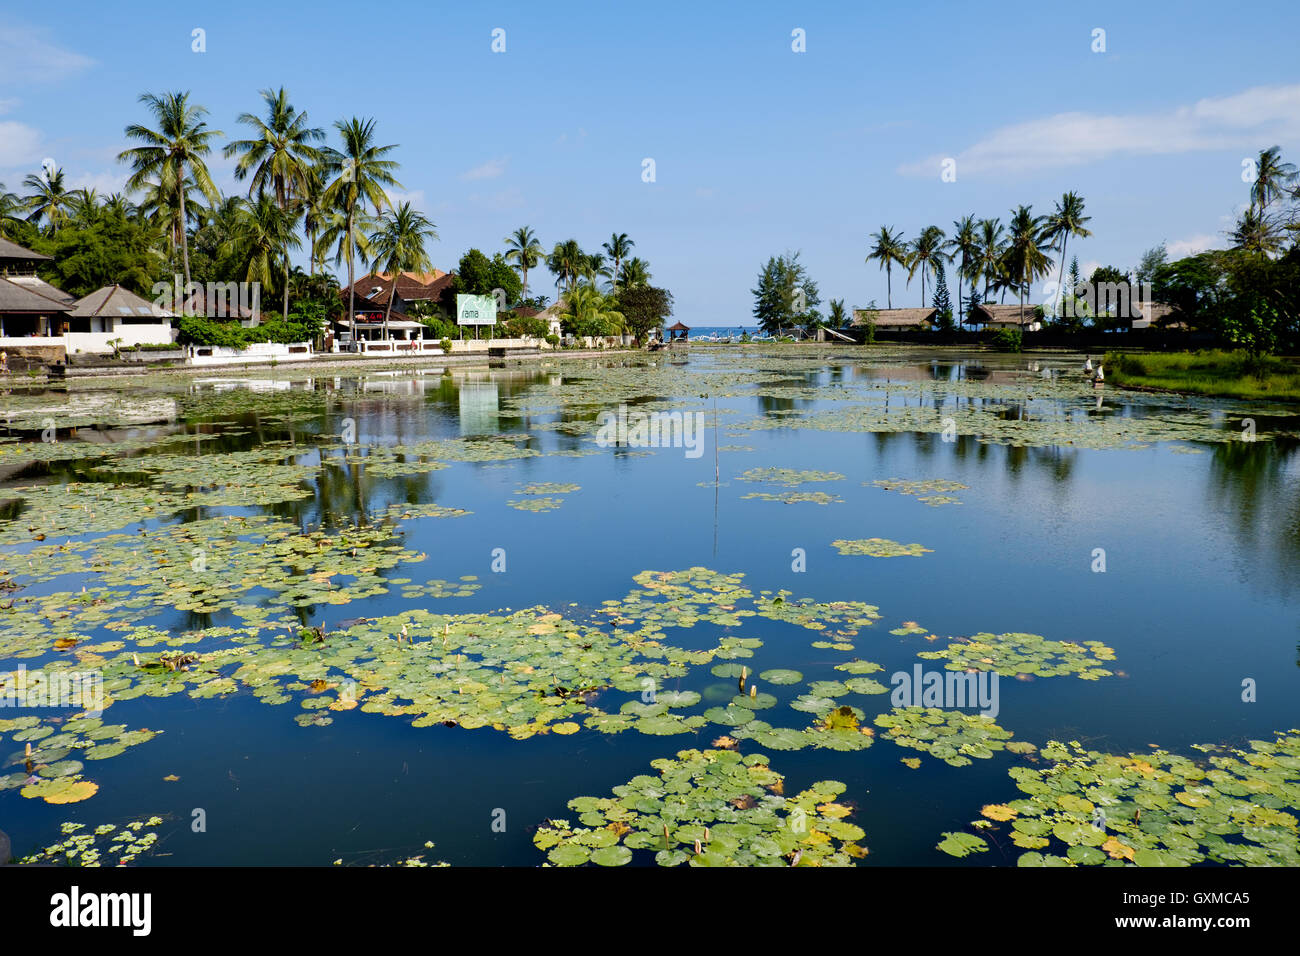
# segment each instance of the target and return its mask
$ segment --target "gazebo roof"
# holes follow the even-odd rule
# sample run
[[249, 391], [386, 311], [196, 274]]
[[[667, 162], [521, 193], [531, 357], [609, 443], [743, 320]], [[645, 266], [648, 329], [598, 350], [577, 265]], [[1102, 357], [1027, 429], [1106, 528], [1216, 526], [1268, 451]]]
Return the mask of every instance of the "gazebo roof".
[[678, 321], [673, 325], [668, 327], [668, 331], [690, 331], [689, 327]]

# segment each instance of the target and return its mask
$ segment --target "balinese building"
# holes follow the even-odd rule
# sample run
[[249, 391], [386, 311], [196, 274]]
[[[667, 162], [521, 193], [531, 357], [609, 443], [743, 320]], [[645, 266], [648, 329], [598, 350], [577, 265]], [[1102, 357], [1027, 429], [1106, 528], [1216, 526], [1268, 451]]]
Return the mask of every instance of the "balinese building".
[[909, 308], [874, 310], [854, 309], [852, 326], [858, 328], [866, 326], [869, 319], [869, 312], [874, 311], [874, 316], [870, 317], [878, 331], [921, 331], [933, 329], [937, 309], [932, 308]]
[[1043, 327], [1041, 321], [1037, 316], [1034, 305], [1027, 302], [1023, 306], [1018, 302], [1014, 304], [982, 304], [974, 306], [969, 323], [986, 329], [1019, 328], [1028, 331], [1037, 331]]
[[[393, 302], [393, 311], [406, 313], [414, 304], [425, 303], [435, 306], [452, 282], [453, 274], [436, 269], [426, 273], [402, 272], [395, 277], [381, 273], [371, 273], [357, 279], [352, 286], [359, 300], [363, 297], [373, 303], [386, 307], [391, 296], [396, 290], [396, 298]], [[346, 303], [348, 290], [345, 286], [343, 292]]]
[[77, 301], [66, 319], [70, 350], [85, 345], [82, 351], [99, 351], [94, 346], [102, 342], [106, 346], [111, 339], [120, 339], [122, 345], [167, 344], [173, 340], [171, 324], [174, 314], [118, 285], [102, 288]]
[[52, 258], [24, 248], [0, 237], [0, 337], [42, 337], [57, 336], [63, 333], [67, 314], [71, 311], [75, 298], [35, 276], [37, 268]]

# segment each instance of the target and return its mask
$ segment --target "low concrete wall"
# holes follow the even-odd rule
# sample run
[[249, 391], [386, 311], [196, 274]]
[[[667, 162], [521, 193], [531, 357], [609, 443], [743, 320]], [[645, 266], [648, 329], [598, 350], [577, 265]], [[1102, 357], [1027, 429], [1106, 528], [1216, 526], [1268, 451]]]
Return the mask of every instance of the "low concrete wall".
[[308, 361], [315, 357], [310, 343], [285, 344], [281, 343], [254, 343], [243, 349], [215, 346], [187, 346], [186, 364], [193, 366], [212, 366], [238, 364], [266, 364], [270, 363]]

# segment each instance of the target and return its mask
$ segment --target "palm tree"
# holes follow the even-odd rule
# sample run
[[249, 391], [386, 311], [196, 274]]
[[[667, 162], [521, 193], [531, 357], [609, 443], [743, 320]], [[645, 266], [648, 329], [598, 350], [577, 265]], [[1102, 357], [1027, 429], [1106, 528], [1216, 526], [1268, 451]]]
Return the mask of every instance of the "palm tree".
[[375, 120], [354, 118], [334, 124], [340, 135], [343, 149], [339, 151], [329, 148], [322, 151], [323, 164], [328, 172], [337, 176], [326, 189], [324, 202], [344, 215], [344, 232], [339, 237], [341, 253], [346, 252], [349, 286], [349, 328], [355, 342], [355, 258], [358, 214], [364, 214], [367, 201], [378, 214], [388, 202], [384, 187], [402, 188], [391, 173], [399, 164], [385, 157], [396, 145], [376, 146], [374, 134]]
[[1243, 213], [1233, 230], [1228, 233], [1228, 237], [1235, 248], [1258, 254], [1271, 255], [1280, 251], [1284, 243], [1276, 218], [1265, 215], [1252, 204]]
[[[325, 130], [307, 125], [307, 113], [296, 110], [289, 101], [287, 92], [282, 86], [278, 91], [262, 90], [260, 94], [266, 104], [267, 115], [265, 120], [249, 113], [240, 114], [237, 121], [252, 128], [253, 138], [233, 141], [224, 148], [224, 157], [240, 156], [233, 173], [238, 181], [251, 177], [249, 195], [271, 192], [282, 213], [287, 216], [292, 205], [303, 201], [310, 191], [314, 168], [321, 158], [320, 151], [311, 144], [325, 140]], [[283, 316], [288, 314], [290, 260], [287, 247], [283, 250], [284, 282]]]
[[612, 274], [610, 267], [606, 264], [604, 255], [600, 253], [587, 254], [581, 270], [582, 275], [591, 285], [599, 287], [599, 280], [611, 278]]
[[613, 289], [616, 293], [622, 263], [628, 258], [631, 250], [635, 244], [625, 233], [611, 235], [611, 239], [602, 246], [605, 252], [613, 261], [612, 277]]
[[652, 277], [648, 268], [648, 263], [638, 257], [633, 257], [623, 262], [618, 281], [624, 290], [649, 285]]
[[210, 139], [224, 134], [208, 128], [202, 117], [208, 113], [202, 106], [189, 104], [189, 92], [158, 95], [145, 93], [139, 99], [153, 115], [156, 130], [135, 123], [125, 128], [126, 139], [144, 144], [119, 153], [118, 160], [130, 162], [132, 172], [126, 187], [132, 190], [143, 187], [153, 176], [178, 203], [177, 220], [180, 224], [180, 234], [186, 283], [191, 282], [187, 232], [186, 186], [190, 179], [212, 203], [218, 201], [218, 191], [203, 160], [211, 150]]
[[505, 239], [507, 250], [505, 254], [506, 261], [514, 264], [520, 269], [523, 289], [522, 298], [527, 299], [528, 284], [527, 280], [529, 270], [537, 266], [546, 255], [534, 231], [529, 225], [518, 229]]
[[578, 335], [599, 334], [618, 334], [625, 328], [625, 316], [612, 307], [611, 299], [600, 292], [594, 285], [576, 284], [566, 296], [566, 312], [560, 316]]
[[901, 230], [891, 233], [889, 227], [882, 227], [877, 234], [869, 237], [876, 241], [865, 261], [869, 263], [873, 259], [880, 261], [881, 267], [887, 272], [887, 307], [892, 309], [892, 264], [896, 263], [905, 268], [908, 260], [907, 245], [902, 237]]
[[582, 251], [577, 241], [572, 239], [561, 242], [557, 242], [547, 259], [547, 267], [556, 277], [557, 288], [563, 283], [565, 291], [572, 291], [573, 287], [587, 264], [587, 257]]
[[[177, 269], [176, 252], [185, 238], [189, 222], [193, 221], [197, 227], [212, 211], [203, 205], [201, 195], [190, 196], [198, 191], [193, 182], [186, 181], [184, 207], [186, 219], [181, 219], [181, 205], [178, 200], [176, 185], [164, 177], [160, 181], [146, 180], [139, 187], [143, 194], [137, 211], [141, 218], [158, 230], [167, 242], [167, 252], [165, 256], [170, 270]], [[214, 204], [214, 208], [220, 206], [219, 202]]]
[[945, 257], [942, 251], [944, 232], [938, 227], [933, 225], [924, 228], [919, 236], [912, 244], [907, 254], [908, 285], [918, 269], [921, 273], [922, 285], [922, 308], [925, 307], [926, 273], [934, 268], [935, 264], [942, 262]]
[[1268, 206], [1285, 193], [1287, 184], [1294, 183], [1300, 178], [1300, 172], [1293, 163], [1282, 163], [1280, 149], [1277, 145], [1261, 150], [1256, 165], [1256, 177], [1250, 189], [1251, 204], [1261, 217], [1266, 214]]
[[976, 275], [982, 276], [984, 283], [984, 300], [988, 301], [990, 289], [999, 277], [1004, 250], [1003, 245], [1003, 235], [1004, 231], [999, 219], [985, 219], [980, 222], [979, 244], [975, 263]]
[[297, 216], [290, 211], [285, 211], [269, 192], [260, 192], [254, 200], [235, 199], [235, 220], [230, 225], [230, 235], [223, 245], [225, 253], [235, 256], [241, 265], [245, 282], [259, 284], [269, 290], [274, 286], [274, 279], [279, 260], [291, 248], [296, 248], [302, 243], [295, 230]]
[[971, 267], [979, 252], [979, 245], [973, 215], [968, 215], [954, 222], [954, 236], [944, 245], [954, 251], [949, 260], [960, 257], [960, 266], [957, 274], [958, 294], [958, 308], [959, 324], [964, 325], [966, 320], [962, 302], [962, 279], [970, 276]]
[[1066, 246], [1069, 236], [1085, 238], [1093, 234], [1083, 226], [1091, 217], [1083, 215], [1084, 201], [1082, 197], [1072, 191], [1064, 194], [1061, 200], [1057, 202], [1055, 210], [1047, 219], [1043, 237], [1050, 242], [1059, 240], [1058, 248], [1061, 258], [1058, 280], [1059, 301], [1063, 302], [1065, 293], [1063, 286]]
[[1044, 252], [1051, 247], [1046, 233], [1045, 217], [1034, 217], [1030, 206], [1021, 205], [1013, 212], [1009, 228], [1009, 242], [1003, 259], [1007, 273], [1018, 289], [1020, 298], [1020, 326], [1024, 325], [1024, 302], [1025, 292], [1035, 279], [1048, 274], [1053, 261]]
[[396, 278], [405, 271], [426, 272], [432, 269], [432, 263], [426, 251], [426, 241], [438, 239], [435, 225], [421, 213], [412, 209], [410, 202], [404, 202], [394, 208], [381, 214], [378, 228], [369, 238], [373, 258], [372, 271], [385, 272], [393, 276], [393, 284], [386, 307], [384, 323], [384, 338], [388, 338], [390, 317], [396, 294]]
[[7, 191], [3, 183], [0, 183], [0, 236], [13, 235], [21, 213], [27, 210], [26, 204], [20, 197], [13, 193]]
[[329, 217], [329, 210], [324, 201], [325, 185], [324, 180], [325, 176], [322, 166], [318, 164], [312, 170], [307, 192], [302, 198], [304, 215], [303, 224], [309, 240], [309, 276], [314, 276], [318, 264], [323, 264], [323, 255], [318, 245], [318, 236], [324, 229]]
[[45, 167], [41, 175], [31, 174], [24, 178], [23, 185], [33, 191], [24, 200], [26, 207], [30, 212], [26, 220], [36, 224], [43, 220], [51, 233], [57, 230], [68, 218], [76, 203], [76, 191], [67, 191], [63, 169]]

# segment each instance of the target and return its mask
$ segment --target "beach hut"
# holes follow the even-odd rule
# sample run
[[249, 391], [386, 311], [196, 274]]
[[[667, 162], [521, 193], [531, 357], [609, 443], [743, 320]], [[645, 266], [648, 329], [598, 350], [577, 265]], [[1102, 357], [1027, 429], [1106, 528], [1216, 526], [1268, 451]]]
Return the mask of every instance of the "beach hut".
[[690, 328], [679, 321], [668, 327], [669, 339], [669, 344], [680, 342], [684, 343], [688, 341], [689, 337]]

